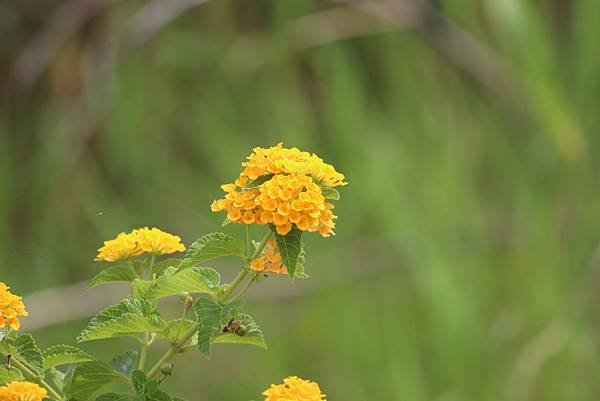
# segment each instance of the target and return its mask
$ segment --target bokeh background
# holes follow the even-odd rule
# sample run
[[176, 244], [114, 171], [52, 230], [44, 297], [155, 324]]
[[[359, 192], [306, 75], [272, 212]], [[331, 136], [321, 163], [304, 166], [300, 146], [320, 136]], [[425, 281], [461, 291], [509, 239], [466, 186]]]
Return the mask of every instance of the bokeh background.
[[[314, 0], [146, 0], [0, 1], [0, 279], [25, 295], [32, 314], [27, 323], [44, 347], [57, 342], [73, 343], [88, 314], [124, 291], [119, 285], [86, 291], [81, 283], [99, 271], [92, 258], [102, 241], [141, 225], [156, 226], [182, 236], [187, 244], [201, 235], [219, 229], [223, 216], [210, 213], [209, 203], [220, 194], [219, 185], [237, 176], [242, 160], [254, 146], [269, 146], [280, 142], [315, 152], [346, 174], [351, 185], [342, 189], [336, 238], [307, 237], [309, 280], [294, 283], [274, 278], [250, 291], [250, 310], [264, 328], [271, 349], [267, 352], [243, 346], [218, 347], [211, 361], [192, 353], [180, 357], [166, 387], [191, 400], [259, 400], [262, 389], [292, 373], [318, 381], [332, 400], [466, 401], [595, 400], [600, 393], [600, 324], [598, 310], [600, 217], [598, 177], [600, 112], [600, 3], [596, 0], [444, 0], [336, 1]], [[83, 344], [83, 348], [103, 358], [132, 345], [126, 341]], [[231, 276], [237, 268], [225, 261], [216, 265], [224, 276]], [[240, 233], [240, 227], [227, 226], [227, 233]]]

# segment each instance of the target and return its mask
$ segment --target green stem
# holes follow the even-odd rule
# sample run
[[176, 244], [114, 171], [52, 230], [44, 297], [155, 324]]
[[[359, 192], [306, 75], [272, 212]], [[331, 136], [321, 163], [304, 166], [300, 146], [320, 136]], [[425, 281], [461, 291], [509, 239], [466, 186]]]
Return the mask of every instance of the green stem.
[[159, 373], [161, 368], [163, 364], [170, 361], [173, 357], [175, 355], [183, 350], [183, 348], [187, 341], [191, 339], [198, 329], [198, 323], [195, 323], [184, 335], [181, 340], [176, 343], [171, 345], [167, 351], [156, 363], [148, 372], [147, 375], [148, 379], [152, 379]]
[[233, 302], [245, 294], [252, 285], [256, 282], [257, 277], [255, 274], [251, 279], [241, 291], [237, 294], [228, 300], [227, 303]]
[[35, 374], [32, 370], [23, 363], [17, 359], [13, 357], [10, 362], [19, 369], [29, 380], [38, 384], [45, 389], [46, 389], [50, 397], [58, 401], [65, 399], [60, 394], [45, 381], [40, 377]]
[[[219, 299], [222, 302], [227, 302], [228, 298], [242, 282], [248, 274], [248, 270], [245, 268], [243, 268], [232, 282], [223, 293]], [[251, 260], [255, 259], [261, 254], [272, 235], [272, 231], [268, 230], [264, 236], [253, 254], [250, 259]], [[247, 285], [243, 291], [245, 292], [247, 290], [254, 280], [253, 278]], [[234, 298], [237, 299], [239, 295]]]
[[265, 235], [259, 244], [259, 245], [250, 259], [254, 259], [260, 255], [264, 249], [267, 243], [273, 234], [271, 230], [269, 230]]
[[242, 269], [238, 274], [235, 279], [231, 282], [227, 288], [222, 294], [220, 298], [220, 302], [225, 302], [227, 299], [240, 284], [245, 278], [247, 276], [248, 272], [246, 269]]
[[148, 345], [149, 339], [149, 335], [146, 331], [146, 333], [144, 333], [145, 342], [141, 344], [140, 355], [138, 366], [138, 369], [143, 370], [147, 359], [149, 347]]
[[[138, 369], [143, 370], [147, 359], [149, 347], [150, 337], [150, 332], [143, 332], [143, 340], [140, 347], [140, 356], [138, 364]], [[157, 255], [152, 253], [148, 269], [145, 275], [147, 279], [152, 279], [152, 270], [155, 263]]]

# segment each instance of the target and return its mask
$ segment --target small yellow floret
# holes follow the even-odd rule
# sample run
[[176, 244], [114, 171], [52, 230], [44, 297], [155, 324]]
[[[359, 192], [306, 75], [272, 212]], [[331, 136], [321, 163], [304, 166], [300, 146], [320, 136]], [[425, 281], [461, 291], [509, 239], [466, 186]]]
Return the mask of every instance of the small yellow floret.
[[263, 392], [266, 401], [326, 401], [325, 394], [322, 393], [317, 383], [302, 379], [295, 376], [291, 376], [283, 380], [284, 384], [273, 385], [268, 389]]
[[47, 391], [38, 385], [33, 383], [22, 381], [14, 381], [0, 387], [0, 401], [43, 401], [48, 395]]
[[29, 316], [22, 301], [22, 297], [16, 295], [10, 292], [8, 286], [4, 283], [0, 281], [0, 329], [7, 326], [16, 331], [20, 329], [20, 322], [18, 317], [23, 316]]

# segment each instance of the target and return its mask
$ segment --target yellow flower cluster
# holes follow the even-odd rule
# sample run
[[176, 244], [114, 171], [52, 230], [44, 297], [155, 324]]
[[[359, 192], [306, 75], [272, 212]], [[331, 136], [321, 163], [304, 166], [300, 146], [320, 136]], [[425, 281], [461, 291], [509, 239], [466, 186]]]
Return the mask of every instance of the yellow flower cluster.
[[111, 262], [147, 253], [155, 255], [162, 255], [171, 254], [177, 252], [185, 251], [185, 247], [181, 242], [181, 237], [164, 232], [157, 228], [145, 228], [134, 229], [131, 233], [120, 233], [115, 239], [109, 240], [104, 242], [104, 246], [99, 249], [95, 260]]
[[9, 291], [9, 287], [4, 283], [0, 281], [0, 329], [7, 325], [15, 331], [20, 329], [20, 322], [18, 319], [19, 316], [28, 316], [28, 312], [26, 310], [21, 297], [13, 294]]
[[271, 240], [266, 243], [265, 249], [262, 255], [252, 260], [250, 264], [250, 268], [254, 271], [259, 272], [265, 272], [279, 274], [288, 274], [287, 269], [285, 265], [283, 265], [281, 256], [277, 248], [277, 243], [273, 240]]
[[326, 163], [320, 158], [314, 154], [300, 150], [294, 147], [290, 149], [284, 148], [282, 142], [275, 146], [268, 148], [255, 147], [252, 154], [246, 158], [249, 160], [241, 165], [245, 168], [240, 175], [241, 183], [246, 179], [252, 181], [264, 175], [275, 174], [293, 174], [310, 176], [325, 186], [332, 187], [347, 185], [344, 175], [336, 171], [332, 165]]
[[[333, 233], [335, 216], [332, 211], [335, 205], [325, 200], [322, 187], [331, 187], [345, 185], [344, 176], [336, 171], [332, 166], [325, 163], [315, 155], [300, 151], [296, 148], [287, 149], [279, 145], [267, 149], [255, 148], [253, 153], [248, 158], [248, 162], [243, 163], [244, 169], [234, 183], [226, 184], [221, 187], [226, 194], [224, 198], [216, 200], [210, 205], [213, 212], [227, 211], [227, 217], [231, 222], [249, 224], [274, 224], [279, 235], [287, 235], [294, 224], [300, 231], [318, 232], [326, 238]], [[267, 180], [255, 186], [252, 181], [267, 175]]]
[[318, 384], [307, 380], [304, 380], [295, 376], [292, 376], [285, 379], [283, 384], [273, 385], [262, 394], [265, 396], [265, 401], [326, 401], [325, 394], [322, 394]]
[[22, 381], [14, 381], [0, 387], [0, 401], [43, 401], [47, 396], [47, 391], [38, 385], [33, 383]]

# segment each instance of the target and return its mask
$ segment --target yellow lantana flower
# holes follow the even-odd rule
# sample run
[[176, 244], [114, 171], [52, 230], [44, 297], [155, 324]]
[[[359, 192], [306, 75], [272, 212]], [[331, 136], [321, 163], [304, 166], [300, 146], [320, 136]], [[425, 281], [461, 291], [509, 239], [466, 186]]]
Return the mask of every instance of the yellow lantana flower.
[[295, 376], [291, 376], [283, 380], [284, 384], [273, 385], [268, 389], [263, 392], [266, 401], [326, 401], [325, 394], [322, 393], [317, 383], [302, 379]]
[[145, 227], [139, 229], [133, 230], [132, 234], [135, 236], [138, 246], [143, 252], [158, 255], [172, 254], [172, 253], [185, 251], [185, 245], [181, 243], [181, 238], [178, 236], [164, 232], [157, 228], [150, 228]]
[[127, 234], [122, 231], [115, 239], [109, 240], [104, 242], [104, 246], [98, 249], [98, 253], [95, 259], [97, 261], [104, 261], [111, 262], [139, 255], [144, 252], [137, 246], [137, 237], [131, 233]]
[[[20, 329], [20, 322], [18, 318], [20, 316], [28, 316], [28, 312], [26, 310], [21, 297], [11, 293], [8, 286], [4, 283], [0, 281], [0, 329], [8, 325], [12, 329], [16, 331]], [[1, 397], [0, 401], [2, 401]]]
[[145, 228], [134, 229], [131, 233], [121, 233], [114, 239], [105, 241], [103, 247], [99, 249], [95, 260], [111, 262], [147, 253], [157, 255], [164, 255], [184, 251], [186, 249], [179, 236], [174, 235], [164, 232], [157, 228]]
[[286, 266], [282, 262], [282, 257], [278, 250], [276, 242], [273, 240], [269, 240], [266, 245], [262, 255], [252, 260], [250, 264], [251, 269], [256, 272], [260, 272], [280, 274], [288, 274]]
[[38, 385], [33, 383], [22, 381], [14, 381], [0, 387], [0, 401], [41, 401], [46, 398], [48, 394], [47, 391]]
[[[318, 232], [325, 237], [332, 235], [335, 227], [334, 221], [337, 217], [332, 212], [334, 205], [326, 201], [322, 188], [346, 185], [344, 176], [336, 171], [334, 167], [325, 163], [316, 155], [301, 151], [297, 148], [285, 149], [281, 143], [271, 148], [255, 148], [248, 158], [248, 162], [243, 163], [244, 169], [234, 183], [225, 184], [220, 186], [226, 194], [224, 198], [215, 200], [210, 207], [213, 212], [226, 211], [228, 220], [235, 223], [252, 224], [272, 224], [279, 235], [287, 235], [295, 225], [300, 231]], [[264, 182], [254, 181], [261, 177]]]

